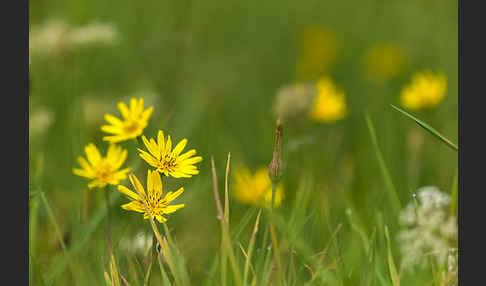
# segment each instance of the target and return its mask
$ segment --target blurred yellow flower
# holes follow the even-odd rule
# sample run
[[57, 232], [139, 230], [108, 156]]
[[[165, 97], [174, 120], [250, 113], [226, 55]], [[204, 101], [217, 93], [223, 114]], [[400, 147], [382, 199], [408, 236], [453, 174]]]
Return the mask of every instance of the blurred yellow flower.
[[144, 144], [150, 153], [148, 153], [138, 148], [140, 157], [146, 161], [150, 165], [156, 168], [158, 172], [163, 173], [167, 176], [171, 176], [175, 178], [179, 178], [183, 177], [188, 178], [199, 173], [195, 164], [203, 160], [201, 156], [191, 157], [196, 154], [196, 150], [192, 149], [185, 153], [180, 155], [187, 143], [187, 139], [182, 139], [171, 152], [172, 144], [170, 136], [169, 134], [166, 142], [164, 138], [163, 130], [159, 130], [158, 134], [157, 143], [154, 139], [150, 138], [150, 142], [144, 135], [142, 138]]
[[447, 87], [447, 80], [444, 74], [435, 74], [429, 71], [422, 71], [413, 75], [411, 83], [402, 89], [400, 101], [402, 106], [409, 109], [414, 110], [426, 109], [434, 107], [444, 98]]
[[297, 65], [297, 78], [303, 80], [313, 80], [325, 73], [327, 73], [336, 57], [338, 49], [337, 40], [333, 32], [330, 29], [315, 27], [305, 29], [301, 36], [300, 49], [300, 53]]
[[336, 88], [330, 78], [322, 78], [316, 83], [317, 91], [317, 95], [315, 98], [310, 110], [309, 115], [312, 119], [318, 122], [326, 123], [342, 119], [346, 116], [347, 112], [347, 108], [345, 100], [345, 96], [344, 92]]
[[122, 180], [126, 179], [126, 174], [131, 169], [127, 168], [119, 171], [119, 169], [126, 159], [127, 155], [127, 151], [121, 147], [111, 144], [108, 149], [106, 157], [102, 157], [96, 146], [92, 142], [85, 147], [85, 150], [87, 160], [81, 156], [78, 157], [78, 162], [82, 169], [73, 168], [73, 173], [79, 176], [88, 178], [93, 180], [88, 184], [88, 188], [98, 187], [103, 188], [108, 184], [117, 185]]
[[[233, 196], [243, 203], [248, 204], [270, 208], [271, 205], [272, 187], [267, 167], [261, 167], [252, 175], [246, 166], [239, 166], [235, 172], [234, 179], [235, 179]], [[276, 189], [274, 201], [274, 206], [279, 207], [284, 196], [283, 188], [281, 184], [278, 184]]]
[[118, 102], [118, 108], [123, 116], [123, 121], [110, 114], [105, 114], [105, 120], [112, 125], [105, 125], [101, 126], [101, 130], [114, 135], [108, 136], [104, 136], [103, 140], [115, 143], [138, 137], [141, 135], [144, 129], [148, 125], [148, 121], [153, 111], [153, 105], [144, 111], [144, 98], [137, 99], [131, 97], [130, 102], [130, 108], [123, 102]]
[[385, 43], [377, 44], [370, 49], [365, 55], [365, 59], [367, 70], [373, 75], [381, 79], [392, 78], [398, 75], [403, 69], [405, 62], [405, 53], [403, 49], [399, 46], [395, 44], [390, 42]]
[[[137, 177], [130, 173], [129, 177], [132, 185], [135, 189], [135, 192], [122, 185], [118, 185], [118, 190], [122, 193], [128, 196], [131, 201], [132, 202], [122, 205], [122, 208], [129, 211], [139, 212], [144, 214], [144, 219], [148, 219], [151, 213], [160, 223], [167, 221], [163, 214], [170, 214], [185, 206], [184, 204], [168, 205], [176, 198], [183, 193], [184, 189], [181, 187], [175, 192], [169, 192], [163, 197], [163, 186], [161, 178], [158, 172], [148, 170], [147, 179], [147, 193]], [[146, 212], [145, 204], [148, 209], [150, 213]], [[138, 193], [142, 194], [140, 197]]]

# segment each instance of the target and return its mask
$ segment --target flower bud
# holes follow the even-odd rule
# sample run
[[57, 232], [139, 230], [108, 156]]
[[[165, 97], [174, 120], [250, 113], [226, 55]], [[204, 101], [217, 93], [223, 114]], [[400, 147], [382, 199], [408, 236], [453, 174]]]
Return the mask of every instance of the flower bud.
[[283, 136], [282, 127], [279, 119], [278, 118], [275, 136], [275, 140], [273, 154], [272, 159], [269, 166], [269, 176], [272, 183], [277, 183], [280, 179], [282, 175], [282, 158], [281, 160], [282, 154], [282, 134]]

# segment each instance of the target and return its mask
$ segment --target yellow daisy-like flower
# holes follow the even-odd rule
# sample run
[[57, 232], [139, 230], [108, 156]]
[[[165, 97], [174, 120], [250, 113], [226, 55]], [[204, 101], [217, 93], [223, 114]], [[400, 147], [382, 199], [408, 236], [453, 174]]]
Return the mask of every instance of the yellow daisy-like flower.
[[369, 72], [374, 75], [381, 79], [392, 78], [398, 75], [402, 70], [405, 63], [405, 53], [401, 47], [395, 44], [390, 42], [385, 43], [377, 44], [370, 49], [365, 55], [366, 65]]
[[311, 27], [306, 29], [305, 29], [301, 36], [300, 49], [300, 53], [297, 65], [297, 78], [300, 80], [313, 80], [323, 74], [328, 72], [333, 62], [336, 58], [338, 53], [338, 42], [334, 33], [330, 30], [326, 28], [316, 27]]
[[103, 140], [115, 143], [135, 138], [141, 135], [144, 129], [148, 125], [148, 121], [153, 111], [153, 105], [144, 111], [144, 102], [143, 98], [138, 99], [132, 98], [130, 100], [130, 105], [129, 109], [124, 102], [118, 102], [118, 108], [122, 114], [123, 120], [121, 120], [110, 114], [105, 114], [105, 120], [112, 125], [105, 125], [101, 126], [101, 130], [114, 135], [104, 136]]
[[410, 84], [403, 88], [401, 92], [401, 105], [406, 108], [413, 110], [432, 108], [441, 102], [445, 95], [447, 87], [447, 81], [444, 74], [435, 74], [429, 71], [422, 71], [424, 72], [419, 72], [414, 75]]
[[[261, 167], [253, 174], [251, 174], [249, 169], [245, 166], [239, 166], [235, 172], [234, 177], [235, 181], [233, 194], [235, 198], [243, 203], [258, 206], [262, 206], [267, 208], [271, 207], [272, 187], [269, 176], [267, 167]], [[283, 199], [284, 195], [282, 184], [279, 183], [276, 189], [274, 201], [274, 207], [279, 207]]]
[[120, 170], [119, 169], [126, 159], [127, 155], [127, 151], [120, 147], [110, 143], [106, 156], [107, 157], [102, 157], [96, 146], [92, 142], [85, 147], [85, 149], [87, 160], [81, 156], [78, 157], [78, 163], [83, 169], [73, 168], [73, 173], [79, 176], [88, 178], [93, 180], [88, 184], [88, 188], [98, 187], [103, 188], [108, 184], [117, 185], [122, 180], [126, 179], [126, 174], [131, 169], [127, 168]]
[[[175, 192], [169, 192], [163, 196], [163, 186], [161, 178], [158, 172], [154, 170], [155, 171], [148, 170], [147, 179], [147, 193], [137, 177], [131, 174], [129, 176], [132, 185], [135, 189], [135, 192], [122, 185], [118, 185], [118, 190], [129, 197], [132, 201], [121, 206], [125, 210], [138, 212], [144, 214], [144, 219], [148, 219], [151, 213], [160, 223], [167, 221], [163, 214], [170, 214], [185, 206], [183, 204], [169, 205], [172, 201], [182, 194], [184, 190], [182, 187]], [[150, 213], [146, 212], [145, 204], [146, 205]], [[138, 193], [142, 194], [140, 197]]]
[[316, 83], [317, 90], [317, 96], [315, 97], [309, 113], [310, 118], [318, 122], [325, 123], [336, 121], [342, 119], [346, 116], [347, 112], [347, 108], [345, 100], [345, 95], [343, 91], [337, 89], [333, 83], [330, 78], [323, 78]]
[[169, 134], [165, 142], [163, 131], [159, 130], [158, 134], [157, 143], [154, 139], [150, 138], [150, 142], [144, 135], [142, 138], [144, 144], [148, 150], [149, 153], [138, 148], [140, 157], [153, 167], [155, 167], [158, 172], [162, 173], [166, 176], [171, 176], [175, 178], [182, 178], [180, 177], [188, 178], [199, 173], [195, 164], [203, 160], [201, 156], [191, 157], [196, 154], [196, 150], [192, 149], [181, 155], [181, 154], [187, 143], [187, 139], [181, 140], [172, 150], [172, 142]]

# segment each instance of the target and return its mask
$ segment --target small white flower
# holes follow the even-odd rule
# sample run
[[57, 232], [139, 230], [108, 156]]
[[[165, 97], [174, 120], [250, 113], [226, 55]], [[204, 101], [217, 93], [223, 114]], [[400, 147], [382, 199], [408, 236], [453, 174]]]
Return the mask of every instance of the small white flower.
[[449, 195], [442, 192], [436, 187], [432, 186], [427, 186], [419, 189], [416, 196], [417, 202], [412, 201], [401, 211], [399, 219], [402, 228], [397, 235], [397, 239], [400, 243], [403, 258], [402, 262], [405, 267], [409, 267], [418, 264], [422, 266], [426, 266], [429, 260], [429, 256], [433, 257], [438, 265], [443, 265], [447, 262], [449, 250], [457, 245], [457, 228], [456, 217], [451, 215], [449, 210], [451, 200]]

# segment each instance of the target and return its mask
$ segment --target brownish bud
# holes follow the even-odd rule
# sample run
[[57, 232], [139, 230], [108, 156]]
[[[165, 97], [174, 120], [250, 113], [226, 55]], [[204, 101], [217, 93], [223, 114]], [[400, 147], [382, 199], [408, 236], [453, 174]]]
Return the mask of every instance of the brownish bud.
[[282, 138], [283, 134], [282, 127], [280, 120], [278, 118], [277, 122], [274, 147], [272, 159], [269, 166], [269, 174], [270, 180], [274, 183], [278, 182], [280, 179], [282, 175], [283, 170], [282, 169]]

